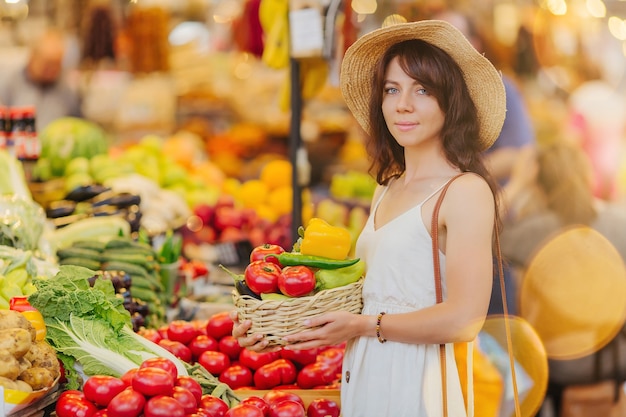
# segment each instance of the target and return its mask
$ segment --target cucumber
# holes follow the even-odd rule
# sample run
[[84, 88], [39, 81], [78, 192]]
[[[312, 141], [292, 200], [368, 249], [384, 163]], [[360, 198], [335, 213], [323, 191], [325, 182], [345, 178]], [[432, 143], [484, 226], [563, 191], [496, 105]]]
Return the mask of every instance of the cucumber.
[[151, 280], [143, 276], [132, 276], [131, 274], [132, 280], [132, 284], [131, 288], [134, 289], [138, 287], [156, 292], [160, 291], [156, 284]]
[[91, 270], [96, 271], [100, 269], [100, 262], [96, 260], [86, 258], [78, 257], [68, 257], [60, 260], [59, 263], [61, 265], [70, 265], [81, 266], [87, 268]]
[[72, 246], [74, 248], [81, 248], [94, 250], [98, 252], [100, 252], [104, 251], [106, 243], [101, 241], [95, 240], [81, 240], [74, 242]]
[[116, 270], [123, 271], [129, 273], [132, 277], [139, 276], [147, 277], [150, 273], [145, 268], [139, 265], [131, 263], [119, 261], [110, 261], [102, 263], [102, 269], [107, 271]]
[[100, 257], [100, 252], [93, 249], [84, 248], [76, 247], [71, 246], [71, 247], [57, 250], [57, 255], [60, 259], [69, 258], [84, 258], [96, 261], [99, 261]]
[[155, 270], [158, 264], [156, 261], [148, 259], [146, 256], [131, 254], [129, 255], [120, 253], [108, 254], [106, 250], [105, 252], [99, 254], [100, 261], [104, 263], [109, 262], [120, 262], [124, 263], [133, 264], [141, 267], [145, 270], [149, 272]]
[[113, 249], [126, 248], [131, 246], [133, 242], [132, 238], [128, 237], [114, 237], [107, 241], [105, 245], [105, 249]]
[[157, 255], [152, 249], [148, 248], [144, 248], [129, 246], [131, 247], [121, 248], [107, 249], [101, 252], [102, 255], [107, 256], [113, 257], [120, 256], [135, 256], [140, 257], [149, 261], [155, 261]]
[[153, 304], [156, 305], [160, 305], [160, 301], [157, 295], [154, 291], [145, 289], [141, 287], [134, 287], [134, 285], [131, 285], [131, 294], [133, 298], [139, 299], [149, 304], [151, 309]]

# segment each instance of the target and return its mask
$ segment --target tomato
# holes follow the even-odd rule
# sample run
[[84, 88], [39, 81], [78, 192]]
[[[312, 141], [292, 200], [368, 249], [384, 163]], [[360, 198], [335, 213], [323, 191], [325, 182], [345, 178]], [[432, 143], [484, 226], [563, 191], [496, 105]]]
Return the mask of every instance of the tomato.
[[307, 417], [339, 417], [340, 413], [340, 408], [338, 404], [332, 400], [323, 398], [319, 398], [312, 401], [307, 408]]
[[324, 350], [317, 355], [317, 361], [324, 362], [328, 364], [333, 368], [333, 372], [336, 374], [341, 372], [345, 349], [336, 347], [332, 347]]
[[209, 412], [212, 416], [217, 417], [223, 417], [229, 409], [228, 404], [218, 397], [213, 396], [209, 394], [203, 395], [199, 404], [199, 408]]
[[144, 417], [185, 417], [185, 411], [182, 405], [175, 399], [171, 397], [163, 395], [159, 395], [149, 399], [146, 403], [144, 409]]
[[256, 352], [246, 349], [242, 349], [239, 358], [239, 362], [243, 365], [253, 370], [257, 370], [259, 368], [264, 365], [272, 362], [280, 358], [280, 354], [278, 351], [274, 352]]
[[280, 349], [280, 356], [285, 359], [291, 360], [294, 364], [302, 366], [315, 362], [318, 354], [320, 350], [319, 348], [313, 348], [309, 349], [294, 350], [286, 349]]
[[167, 329], [168, 331], [168, 325], [164, 325], [160, 327], [157, 330], [163, 340], [168, 338]]
[[209, 320], [200, 319], [196, 319], [191, 321], [194, 325], [199, 334], [203, 334], [206, 335], [206, 328], [208, 321]]
[[191, 413], [195, 412], [198, 406], [198, 401], [193, 393], [189, 389], [178, 386], [173, 387], [172, 397], [175, 399], [183, 406], [185, 413]]
[[167, 350], [178, 358], [186, 362], [191, 362], [192, 358], [192, 354], [190, 349], [186, 346], [180, 342], [166, 339], [162, 339], [158, 344]]
[[231, 336], [234, 324], [230, 316], [228, 311], [223, 311], [225, 312], [216, 313], [210, 317], [207, 323], [206, 330], [207, 334], [212, 337], [219, 341], [223, 337], [230, 334]]
[[263, 398], [256, 396], [251, 396], [249, 397], [244, 399], [239, 403], [244, 404], [250, 404], [255, 406], [260, 409], [265, 417], [269, 416], [269, 405]]
[[226, 369], [232, 364], [229, 358], [225, 353], [217, 351], [204, 351], [198, 359], [198, 363], [201, 365], [213, 375], [218, 376]]
[[270, 410], [269, 417], [306, 417], [305, 407], [300, 403], [296, 401], [292, 400], [285, 400], [275, 403], [270, 406]]
[[125, 382], [118, 378], [112, 376], [102, 375], [95, 375], [88, 378], [83, 387], [83, 392], [86, 399], [98, 406], [102, 407], [106, 407], [112, 399], [114, 397], [126, 388]]
[[99, 410], [95, 405], [85, 398], [84, 394], [79, 391], [73, 390], [62, 393], [55, 406], [55, 412], [58, 417], [91, 417]]
[[207, 410], [206, 410], [202, 408], [198, 408], [195, 412], [186, 416], [187, 417], [216, 417], [216, 415]]
[[180, 342], [186, 345], [197, 336], [198, 332], [194, 324], [188, 321], [182, 320], [174, 320], [168, 325], [167, 329], [168, 339]]
[[334, 380], [336, 375], [334, 367], [324, 362], [317, 361], [315, 363], [307, 365], [300, 370], [297, 376], [297, 384], [303, 389], [310, 389], [316, 386], [330, 384]]
[[277, 255], [285, 252], [285, 249], [279, 245], [275, 244], [269, 244], [267, 243], [262, 245], [254, 247], [250, 254], [250, 263], [260, 260], [264, 261], [271, 262], [279, 266], [281, 266], [276, 256], [270, 256], [273, 255]]
[[133, 389], [147, 396], [167, 395], [171, 395], [174, 385], [174, 379], [170, 373], [160, 368], [140, 368], [133, 378], [132, 383]]
[[218, 351], [218, 343], [216, 339], [212, 337], [207, 335], [199, 334], [187, 345], [191, 352], [193, 357], [196, 361], [204, 351]]
[[253, 377], [255, 386], [258, 389], [270, 389], [280, 385], [295, 383], [297, 371], [295, 365], [290, 361], [281, 358], [262, 366], [255, 372]]
[[262, 397], [271, 407], [273, 404], [281, 402], [286, 400], [290, 400], [295, 401], [299, 403], [304, 407], [304, 403], [301, 397], [295, 393], [287, 391], [275, 390], [270, 390]]
[[282, 269], [277, 282], [280, 292], [291, 297], [298, 297], [306, 295], [310, 293], [314, 290], [316, 283], [315, 275], [312, 269], [303, 265], [299, 265], [295, 266], [288, 266]]
[[199, 403], [203, 394], [202, 387], [193, 377], [181, 375], [177, 379], [174, 386], [179, 386], [187, 389], [193, 394], [196, 399], [197, 403]]
[[264, 417], [263, 411], [257, 407], [251, 404], [242, 404], [240, 403], [234, 407], [229, 410], [225, 415], [225, 417]]
[[172, 377], [175, 381], [178, 377], [178, 370], [175, 364], [169, 359], [161, 357], [155, 357], [144, 360], [138, 369], [149, 368], [159, 368], [164, 370], [168, 372]]
[[143, 337], [153, 342], [153, 343], [157, 343], [161, 340], [163, 339], [163, 338], [160, 332], [156, 329], [142, 329], [137, 332], [137, 333]]
[[278, 279], [281, 273], [281, 268], [277, 265], [271, 262], [261, 261], [254, 261], [247, 266], [244, 272], [244, 280], [248, 287], [256, 294], [269, 293], [275, 293], [279, 291], [278, 286]]
[[140, 393], [131, 388], [127, 388], [113, 398], [107, 407], [109, 417], [138, 417], [143, 411], [146, 400], [144, 396]]
[[240, 353], [243, 348], [239, 344], [236, 338], [232, 334], [223, 337], [219, 340], [218, 345], [218, 350], [228, 355], [231, 360], [235, 360], [239, 358]]
[[128, 387], [132, 385], [132, 380], [134, 377], [139, 368], [133, 368], [128, 371], [123, 375], [120, 378], [125, 384]]
[[109, 414], [107, 409], [101, 409], [96, 412], [96, 413], [91, 416], [93, 417], [109, 417]]
[[252, 371], [248, 367], [240, 365], [231, 365], [219, 375], [218, 379], [222, 382], [227, 384], [233, 389], [251, 385], [253, 381], [253, 376]]

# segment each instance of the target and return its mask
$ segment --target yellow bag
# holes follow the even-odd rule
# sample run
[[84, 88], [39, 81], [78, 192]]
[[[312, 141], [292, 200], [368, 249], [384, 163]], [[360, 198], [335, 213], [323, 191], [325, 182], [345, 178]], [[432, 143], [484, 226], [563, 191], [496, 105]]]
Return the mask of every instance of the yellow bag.
[[[496, 367], [479, 347], [477, 343], [474, 343], [472, 358], [473, 364], [474, 411], [474, 416], [487, 417], [498, 417], [500, 412], [500, 404], [504, 390], [504, 383], [503, 378]], [[467, 372], [467, 356], [468, 343], [455, 343], [454, 348], [455, 357], [463, 395], [467, 403], [467, 389], [468, 385]]]

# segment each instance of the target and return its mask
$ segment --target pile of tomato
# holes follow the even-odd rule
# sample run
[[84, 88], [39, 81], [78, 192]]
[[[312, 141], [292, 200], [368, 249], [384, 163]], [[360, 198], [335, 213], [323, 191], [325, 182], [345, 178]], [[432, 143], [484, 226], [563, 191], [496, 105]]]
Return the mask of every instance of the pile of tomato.
[[247, 398], [231, 408], [220, 398], [207, 394], [203, 394], [201, 386], [191, 377], [179, 375], [173, 362], [165, 358], [154, 358], [144, 361], [139, 367], [129, 371], [120, 378], [104, 375], [91, 376], [85, 383], [82, 391], [74, 390], [63, 391], [56, 404], [55, 410], [57, 417], [243, 417], [338, 417], [340, 413], [339, 407], [334, 401], [320, 398], [313, 401], [306, 408], [302, 399], [293, 392], [275, 390], [267, 392], [263, 397], [253, 396]]
[[142, 329], [139, 334], [158, 344], [188, 363], [198, 363], [224, 383], [228, 384], [233, 389], [338, 389], [345, 346], [341, 345], [321, 348], [294, 351], [285, 349], [275, 352], [258, 353], [241, 347], [232, 335], [233, 323], [227, 311], [215, 314], [205, 321], [196, 320], [192, 321], [175, 320], [159, 329]]
[[88, 378], [81, 391], [75, 390], [63, 391], [54, 407], [57, 417], [137, 417], [141, 415], [148, 417], [212, 417], [225, 416], [225, 413], [217, 414], [213, 411], [226, 404], [222, 399], [203, 393], [202, 388], [198, 382], [189, 376], [179, 375], [175, 364], [168, 359], [158, 357], [145, 360], [138, 368], [133, 368], [119, 378], [106, 375], [95, 375]]

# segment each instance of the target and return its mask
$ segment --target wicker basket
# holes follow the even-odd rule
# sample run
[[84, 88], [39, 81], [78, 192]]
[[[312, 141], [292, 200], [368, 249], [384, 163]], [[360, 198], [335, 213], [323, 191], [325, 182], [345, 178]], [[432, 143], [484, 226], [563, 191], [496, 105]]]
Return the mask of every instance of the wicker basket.
[[358, 314], [362, 309], [362, 289], [364, 279], [351, 284], [318, 292], [310, 296], [299, 297], [288, 300], [259, 300], [246, 295], [240, 295], [236, 290], [232, 292], [234, 304], [238, 310], [238, 317], [240, 321], [251, 320], [252, 324], [247, 334], [263, 333], [269, 342], [269, 346], [279, 346], [287, 344], [281, 339], [285, 336], [307, 329], [302, 323], [307, 319], [312, 318], [331, 311], [346, 311]]

